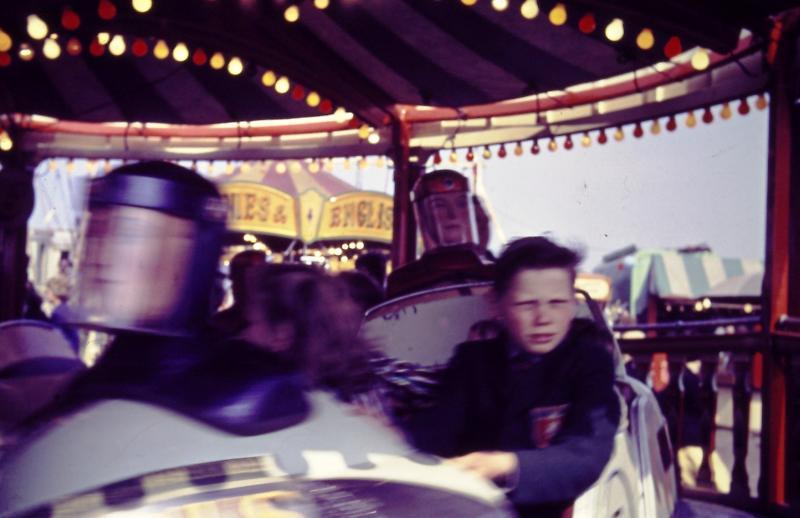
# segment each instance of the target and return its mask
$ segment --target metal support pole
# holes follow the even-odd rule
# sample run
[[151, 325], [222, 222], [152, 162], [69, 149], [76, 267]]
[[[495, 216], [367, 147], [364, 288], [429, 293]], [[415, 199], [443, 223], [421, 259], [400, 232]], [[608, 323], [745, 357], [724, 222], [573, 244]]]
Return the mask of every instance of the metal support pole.
[[421, 174], [422, 168], [418, 162], [412, 162], [409, 144], [410, 138], [410, 125], [401, 118], [394, 123], [394, 185], [393, 232], [391, 255], [392, 267], [395, 269], [415, 259], [416, 253], [416, 226], [410, 194], [414, 184]]
[[27, 221], [32, 211], [34, 200], [32, 171], [25, 162], [22, 154], [16, 153], [1, 157], [2, 169], [0, 173], [0, 288], [0, 321], [18, 318], [22, 315], [27, 276], [27, 257], [26, 252], [27, 230]]
[[[790, 249], [798, 231], [798, 221], [791, 217], [793, 190], [793, 179], [796, 189], [798, 174], [797, 162], [793, 163], [793, 157], [797, 144], [794, 130], [800, 128], [794, 100], [799, 92], [792, 75], [797, 56], [795, 49], [800, 11], [794, 10], [776, 21], [767, 58], [773, 68], [771, 91], [767, 211], [766, 265], [764, 304], [765, 331], [774, 336], [780, 315], [789, 313], [789, 299], [790, 283], [797, 290], [797, 282], [792, 280], [792, 271], [797, 275], [798, 267], [791, 264]], [[787, 388], [785, 356], [770, 348], [764, 351], [764, 405], [762, 433], [762, 474], [759, 486], [759, 496], [768, 503], [781, 505], [786, 503], [787, 413]]]

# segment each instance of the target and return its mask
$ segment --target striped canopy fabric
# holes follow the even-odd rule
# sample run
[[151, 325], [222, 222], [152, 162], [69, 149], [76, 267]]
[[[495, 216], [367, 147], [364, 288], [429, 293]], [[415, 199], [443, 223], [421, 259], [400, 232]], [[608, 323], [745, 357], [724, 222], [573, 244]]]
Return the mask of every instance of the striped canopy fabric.
[[759, 260], [738, 258], [726, 258], [707, 251], [691, 252], [682, 252], [674, 250], [640, 250], [628, 256], [600, 266], [596, 271], [611, 276], [614, 287], [614, 298], [628, 305], [632, 314], [637, 315], [645, 310], [649, 295], [653, 295], [663, 300], [690, 301], [704, 296], [717, 286], [729, 279], [755, 273], [763, 272], [763, 262]]
[[[557, 27], [547, 18], [556, 1], [538, 0], [539, 14], [532, 21], [520, 15], [522, 0], [510, 1], [507, 9], [497, 12], [487, 0], [470, 7], [457, 0], [331, 0], [325, 10], [314, 7], [315, 2], [235, 0], [156, 0], [148, 13], [136, 13], [129, 2], [114, 0], [114, 17], [101, 16], [97, 0], [40, 0], [5, 2], [0, 14], [0, 28], [11, 37], [12, 45], [0, 61], [0, 113], [40, 114], [61, 119], [101, 122], [114, 121], [201, 124], [314, 116], [341, 105], [372, 125], [385, 124], [396, 105], [424, 105], [456, 107], [488, 103], [552, 91], [640, 69], [665, 60], [663, 48], [671, 36], [679, 36], [683, 50], [699, 45], [724, 54], [736, 46], [742, 27], [752, 31], [756, 46], [769, 41], [767, 17], [793, 5], [789, 0], [726, 2], [695, 0], [658, 2], [581, 0], [564, 2], [567, 22]], [[43, 56], [43, 45], [26, 34], [26, 18], [33, 13], [40, 17], [61, 44], [61, 54], [53, 60]], [[210, 67], [211, 57], [218, 51], [227, 62], [238, 56], [244, 66], [238, 76], [226, 73], [226, 66]], [[94, 41], [99, 33], [122, 37], [126, 47], [119, 55]], [[625, 34], [620, 42], [610, 42], [603, 30], [615, 17], [625, 21]], [[286, 92], [280, 94], [263, 75], [270, 70], [291, 80]], [[640, 50], [635, 37], [644, 28], [651, 28], [656, 39], [652, 50]], [[66, 6], [81, 20], [78, 27], [66, 28], [63, 19]], [[291, 24], [284, 20], [284, 9], [297, 4], [299, 20]], [[173, 53], [180, 42], [186, 45], [190, 56], [179, 62]], [[172, 55], [157, 57], [153, 53], [161, 39]], [[25, 60], [19, 56], [24, 44], [33, 50], [33, 59]], [[81, 49], [71, 53], [66, 46], [73, 37]], [[308, 101], [311, 90], [318, 94], [320, 100]]]

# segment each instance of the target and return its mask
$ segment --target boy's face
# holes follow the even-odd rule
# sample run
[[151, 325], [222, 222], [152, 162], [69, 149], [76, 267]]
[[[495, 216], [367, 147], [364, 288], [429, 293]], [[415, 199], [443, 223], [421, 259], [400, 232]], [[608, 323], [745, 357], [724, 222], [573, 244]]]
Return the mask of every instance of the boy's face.
[[576, 314], [577, 308], [571, 273], [567, 268], [544, 268], [542, 269], [525, 269], [518, 272], [513, 278], [508, 290], [501, 298], [501, 309], [505, 324], [514, 341], [526, 351], [537, 354], [544, 354], [554, 349], [565, 337]]

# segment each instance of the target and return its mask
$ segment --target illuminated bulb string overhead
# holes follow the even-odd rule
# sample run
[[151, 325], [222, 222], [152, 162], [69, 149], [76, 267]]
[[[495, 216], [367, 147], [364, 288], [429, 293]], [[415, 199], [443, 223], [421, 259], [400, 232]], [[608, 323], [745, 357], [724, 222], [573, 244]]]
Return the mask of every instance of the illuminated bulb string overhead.
[[[601, 145], [607, 143], [609, 139], [606, 130], [613, 129], [612, 138], [619, 143], [625, 139], [626, 130], [624, 126], [615, 126], [610, 128], [598, 128], [596, 141]], [[631, 133], [637, 140], [645, 136], [644, 121], [635, 121], [630, 123]], [[693, 128], [697, 126], [699, 120], [692, 109], [685, 113], [684, 123], [687, 128]], [[750, 103], [747, 97], [738, 100], [737, 112], [745, 117], [750, 111]], [[702, 109], [702, 122], [710, 125], [715, 119], [711, 107], [707, 106]], [[561, 139], [563, 149], [568, 151], [574, 148], [573, 134], [564, 134]], [[667, 117], [666, 128], [668, 132], [674, 132], [679, 128], [675, 113]], [[758, 95], [753, 103], [759, 110], [766, 109], [769, 103], [764, 93]], [[732, 112], [729, 101], [720, 105], [720, 118], [725, 119], [731, 118]], [[650, 134], [656, 136], [661, 134], [662, 128], [659, 118], [654, 118], [650, 125]], [[582, 147], [587, 148], [592, 145], [592, 138], [589, 131], [582, 133], [580, 140]], [[554, 153], [559, 147], [557, 136], [551, 135], [548, 140], [547, 149]], [[511, 143], [501, 143], [497, 148], [496, 156], [501, 159], [507, 157], [506, 145]], [[540, 147], [536, 138], [531, 140], [530, 154], [535, 155], [540, 154]], [[514, 141], [514, 156], [521, 156], [523, 152], [522, 142]], [[493, 156], [490, 146], [483, 146], [482, 157], [487, 160]], [[473, 162], [475, 155], [472, 147], [467, 147], [465, 157], [468, 162]], [[437, 165], [442, 162], [441, 151], [436, 151], [433, 155], [433, 163]], [[455, 149], [449, 148], [450, 159], [454, 162]]]

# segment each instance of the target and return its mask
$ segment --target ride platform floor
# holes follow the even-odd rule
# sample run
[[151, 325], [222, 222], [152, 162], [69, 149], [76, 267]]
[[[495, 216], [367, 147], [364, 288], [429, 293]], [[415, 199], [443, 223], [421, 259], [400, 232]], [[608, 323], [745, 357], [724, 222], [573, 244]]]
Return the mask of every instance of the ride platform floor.
[[690, 499], [682, 499], [677, 505], [673, 518], [757, 518], [761, 515], [756, 515], [735, 509], [714, 504]]

